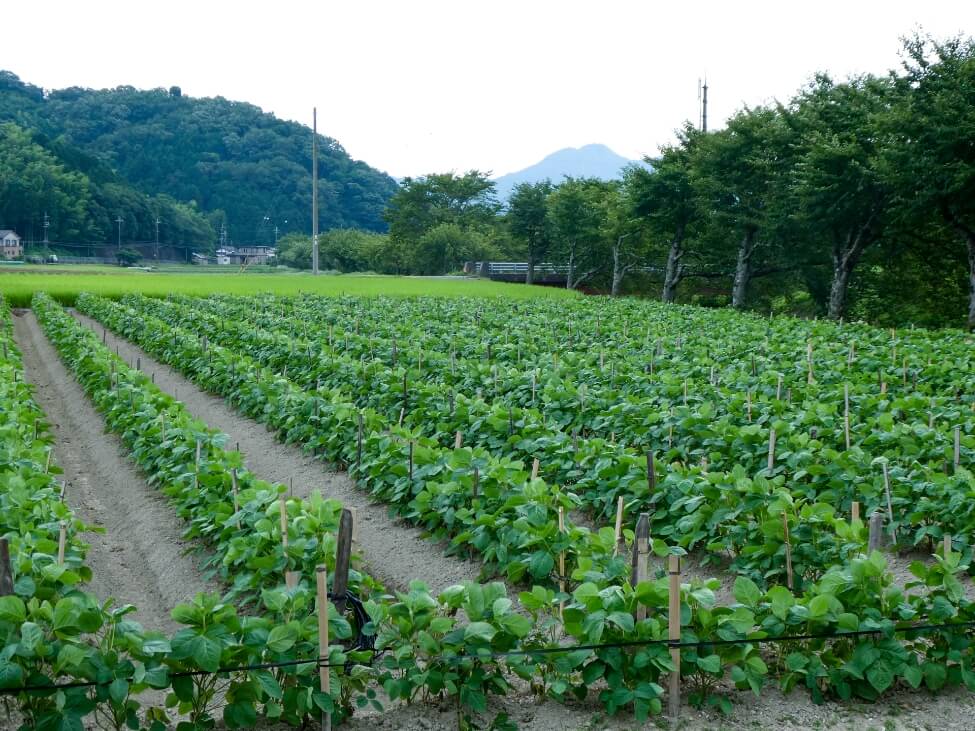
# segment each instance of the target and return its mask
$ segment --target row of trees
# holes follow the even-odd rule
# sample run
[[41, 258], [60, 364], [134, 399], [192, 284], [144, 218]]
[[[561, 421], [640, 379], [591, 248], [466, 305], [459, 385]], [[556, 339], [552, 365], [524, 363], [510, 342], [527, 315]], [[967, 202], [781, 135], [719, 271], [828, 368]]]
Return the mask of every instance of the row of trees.
[[538, 262], [551, 261], [568, 267], [567, 286], [657, 294], [665, 301], [695, 296], [740, 307], [776, 304], [836, 318], [850, 315], [938, 324], [965, 322], [975, 328], [975, 45], [971, 39], [940, 43], [916, 37], [904, 43], [904, 69], [884, 76], [861, 76], [840, 82], [820, 74], [788, 102], [741, 110], [718, 132], [702, 133], [687, 124], [658, 155], [626, 170], [621, 181], [580, 179], [519, 185], [504, 208], [494, 198], [492, 184], [482, 172], [406, 178], [386, 209], [390, 259], [372, 264], [379, 271], [443, 273], [456, 269], [465, 259], [520, 258], [529, 261], [528, 283]]

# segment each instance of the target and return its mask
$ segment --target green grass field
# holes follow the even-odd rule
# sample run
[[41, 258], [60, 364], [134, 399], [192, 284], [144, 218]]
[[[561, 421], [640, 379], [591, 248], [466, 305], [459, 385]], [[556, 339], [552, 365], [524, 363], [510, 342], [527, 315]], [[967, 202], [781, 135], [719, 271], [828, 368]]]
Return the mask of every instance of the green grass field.
[[194, 268], [173, 272], [147, 272], [109, 267], [58, 265], [41, 267], [0, 268], [0, 291], [12, 306], [27, 307], [34, 292], [45, 291], [63, 304], [72, 305], [79, 292], [85, 291], [112, 298], [133, 292], [162, 297], [170, 292], [204, 296], [213, 293], [247, 294], [270, 293], [287, 295], [301, 292], [335, 296], [346, 295], [379, 296], [470, 296], [485, 297], [502, 296], [523, 298], [536, 297], [569, 297], [578, 295], [560, 288], [537, 287], [461, 278], [330, 275], [313, 276], [307, 273], [242, 273], [217, 267], [204, 271]]

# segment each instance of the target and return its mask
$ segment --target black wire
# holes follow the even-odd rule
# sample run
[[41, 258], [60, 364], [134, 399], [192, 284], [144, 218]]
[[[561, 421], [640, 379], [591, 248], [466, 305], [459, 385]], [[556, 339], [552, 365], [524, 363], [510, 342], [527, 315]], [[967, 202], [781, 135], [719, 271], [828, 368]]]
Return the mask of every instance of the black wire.
[[[671, 649], [676, 649], [813, 640], [824, 640], [863, 636], [878, 636], [946, 629], [975, 627], [975, 621], [951, 623], [915, 625], [880, 629], [847, 631], [829, 633], [775, 636], [759, 638], [727, 640], [705, 640], [690, 642], [666, 639], [624, 641], [611, 643], [561, 646], [468, 655], [435, 656], [427, 657], [426, 661], [439, 661], [454, 662], [469, 659], [499, 659], [507, 657], [544, 655], [570, 652], [654, 646], [666, 646]], [[343, 667], [348, 668], [350, 663], [334, 664], [323, 662], [321, 657], [305, 659], [263, 663], [240, 666], [221, 667], [214, 671], [200, 670], [169, 673], [169, 678], [206, 676], [217, 674], [296, 666], [314, 663], [317, 668]], [[69, 683], [26, 686], [15, 688], [0, 689], [0, 696], [23, 692], [59, 690], [63, 689], [107, 685], [113, 681], [79, 681]], [[374, 660], [385, 652], [363, 647], [363, 651], [374, 653]]]

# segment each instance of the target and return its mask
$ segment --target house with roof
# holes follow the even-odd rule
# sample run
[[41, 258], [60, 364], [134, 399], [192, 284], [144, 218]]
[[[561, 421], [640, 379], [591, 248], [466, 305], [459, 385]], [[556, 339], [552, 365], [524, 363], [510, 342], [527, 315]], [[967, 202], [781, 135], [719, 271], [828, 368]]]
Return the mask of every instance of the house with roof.
[[7, 229], [0, 229], [0, 255], [5, 259], [10, 259], [19, 258], [23, 253], [23, 248], [21, 238], [15, 231]]

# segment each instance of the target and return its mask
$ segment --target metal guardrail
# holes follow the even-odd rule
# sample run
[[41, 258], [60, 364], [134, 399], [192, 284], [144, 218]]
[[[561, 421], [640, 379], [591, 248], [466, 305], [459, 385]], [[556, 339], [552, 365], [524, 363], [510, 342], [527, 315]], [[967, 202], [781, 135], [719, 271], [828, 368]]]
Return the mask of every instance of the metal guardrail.
[[[528, 262], [466, 262], [464, 268], [465, 273], [487, 277], [504, 274], [526, 274], [528, 270]], [[534, 265], [534, 272], [539, 275], [544, 274], [566, 274], [569, 269], [567, 265], [561, 265], [545, 262], [541, 262]]]

